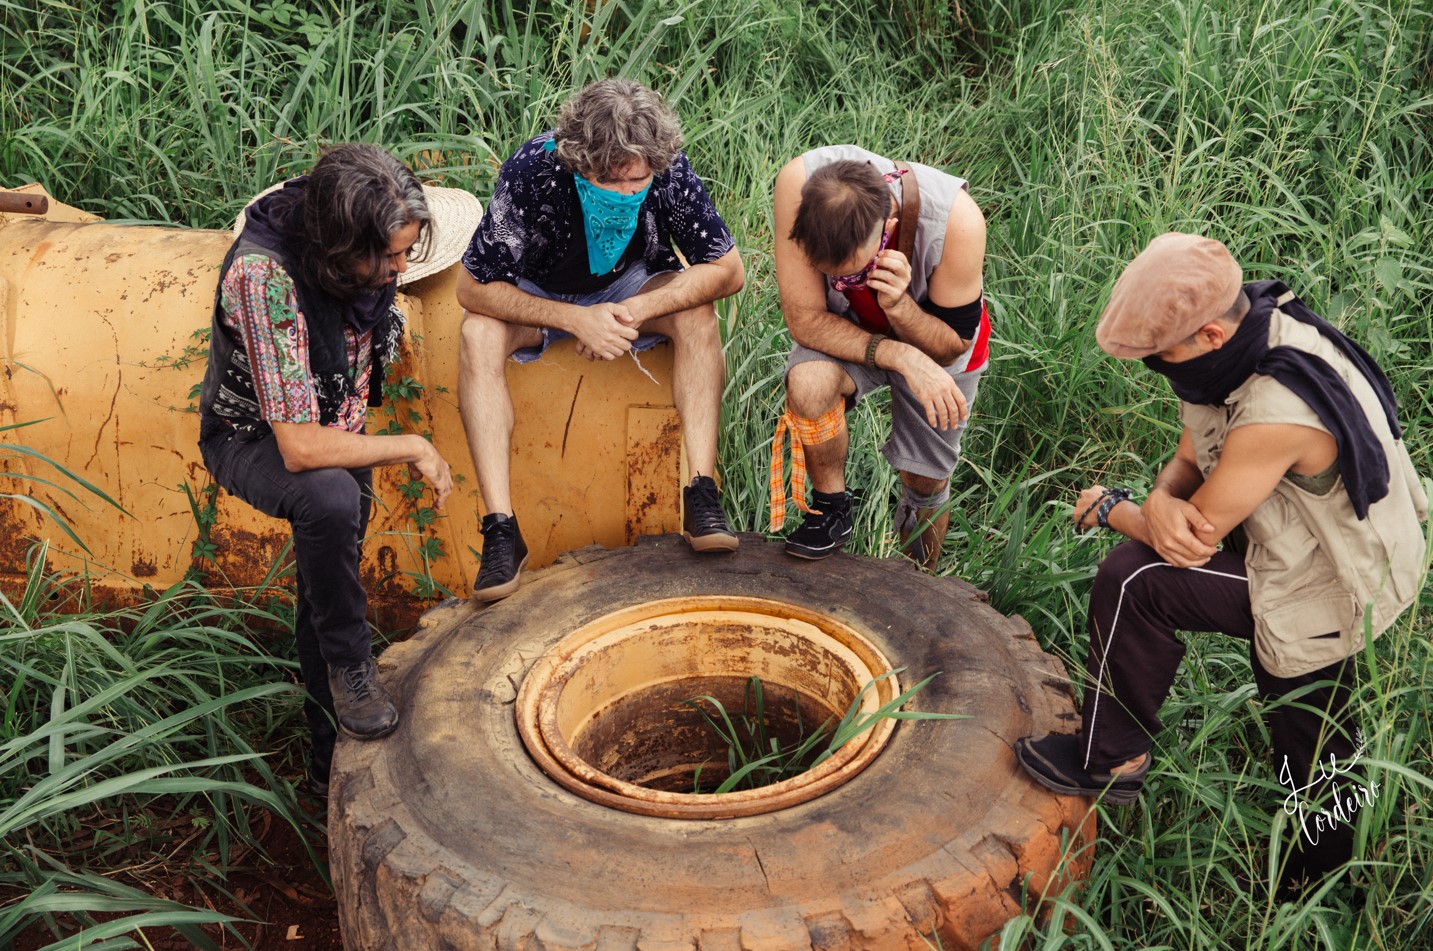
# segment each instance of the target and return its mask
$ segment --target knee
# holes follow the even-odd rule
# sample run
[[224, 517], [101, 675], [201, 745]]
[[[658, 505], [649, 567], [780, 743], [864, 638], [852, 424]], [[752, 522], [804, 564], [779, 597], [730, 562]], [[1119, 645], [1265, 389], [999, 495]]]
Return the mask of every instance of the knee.
[[840, 376], [843, 372], [836, 364], [819, 361], [809, 361], [792, 366], [787, 373], [787, 401], [792, 411], [799, 416], [814, 419], [828, 412], [843, 399], [840, 383]]
[[653, 326], [653, 330], [665, 334], [679, 347], [695, 347], [703, 349], [720, 348], [721, 344], [717, 315], [713, 305], [708, 303], [671, 315], [664, 323], [664, 327]]
[[465, 311], [460, 335], [461, 357], [461, 370], [464, 374], [477, 370], [501, 369], [503, 364], [514, 348], [510, 343], [510, 325], [503, 321], [488, 316]]
[[932, 478], [904, 471], [900, 471], [899, 475], [904, 487], [914, 496], [931, 497], [942, 494], [949, 484], [949, 478]]
[[358, 482], [346, 469], [314, 469], [305, 472], [301, 481], [301, 493], [295, 519], [295, 524], [329, 533], [335, 532], [358, 534], [362, 520], [362, 489]]
[[1121, 592], [1138, 594], [1144, 586], [1140, 579], [1146, 578], [1149, 573], [1142, 571], [1147, 565], [1163, 562], [1158, 554], [1146, 545], [1133, 541], [1125, 541], [1111, 550], [1098, 567], [1092, 589], [1091, 599], [1097, 599]]

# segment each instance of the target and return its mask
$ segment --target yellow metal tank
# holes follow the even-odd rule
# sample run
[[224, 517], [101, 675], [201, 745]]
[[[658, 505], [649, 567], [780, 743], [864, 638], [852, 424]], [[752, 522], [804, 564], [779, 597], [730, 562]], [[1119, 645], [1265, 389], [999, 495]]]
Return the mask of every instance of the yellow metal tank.
[[[88, 554], [21, 500], [0, 499], [0, 583], [12, 590], [22, 583], [28, 554], [37, 539], [49, 539], [49, 568], [85, 572], [102, 599], [123, 601], [145, 586], [164, 588], [198, 566], [212, 588], [256, 585], [268, 574], [289, 539], [287, 527], [213, 488], [198, 454], [196, 390], [207, 355], [207, 335], [218, 267], [231, 241], [228, 232], [112, 225], [52, 200], [47, 215], [0, 215], [0, 425], [44, 421], [0, 433], [0, 441], [23, 444], [92, 482], [116, 500], [132, 518], [77, 489], [80, 502], [34, 482], [7, 484], [0, 492], [24, 491], [54, 507], [88, 546]], [[671, 349], [664, 345], [642, 356], [647, 375], [631, 360], [592, 363], [576, 356], [569, 340], [532, 365], [508, 365], [517, 420], [512, 451], [514, 501], [536, 568], [549, 563], [561, 552], [588, 544], [623, 545], [642, 534], [680, 530], [681, 438], [671, 394]], [[370, 414], [370, 432], [397, 422], [406, 431], [428, 432], [460, 482], [441, 517], [426, 526], [414, 517], [432, 496], [411, 502], [398, 488], [408, 478], [405, 466], [376, 471], [377, 504], [365, 546], [363, 572], [383, 624], [407, 619], [423, 606], [412, 594], [432, 582], [465, 596], [477, 567], [482, 505], [456, 404], [460, 311], [454, 292], [456, 269], [452, 268], [406, 287], [397, 300], [409, 318], [404, 357], [394, 370], [407, 396]], [[215, 519], [206, 539], [216, 551], [215, 560], [194, 562], [194, 543], [202, 538], [190, 497], [202, 508], [213, 504]], [[47, 478], [55, 472], [15, 454], [4, 454], [5, 464]]]

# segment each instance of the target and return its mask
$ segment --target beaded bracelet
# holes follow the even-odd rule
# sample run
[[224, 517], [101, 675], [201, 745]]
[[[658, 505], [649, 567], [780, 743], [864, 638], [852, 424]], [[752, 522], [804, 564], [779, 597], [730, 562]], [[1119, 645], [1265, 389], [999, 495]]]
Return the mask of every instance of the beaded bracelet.
[[1117, 488], [1106, 491], [1103, 495], [1096, 513], [1097, 524], [1102, 528], [1109, 529], [1108, 516], [1119, 502], [1129, 500], [1132, 494], [1129, 488]]

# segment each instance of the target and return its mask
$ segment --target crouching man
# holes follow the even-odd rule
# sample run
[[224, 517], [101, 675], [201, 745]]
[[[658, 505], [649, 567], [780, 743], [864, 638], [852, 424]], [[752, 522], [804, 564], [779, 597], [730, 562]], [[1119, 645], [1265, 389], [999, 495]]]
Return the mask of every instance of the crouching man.
[[383, 373], [403, 333], [403, 317], [394, 304], [396, 282], [417, 246], [431, 238], [433, 225], [421, 185], [409, 170], [386, 151], [370, 145], [342, 145], [329, 150], [310, 172], [248, 206], [242, 230], [222, 264], [212, 322], [209, 360], [202, 388], [200, 449], [207, 468], [221, 487], [268, 515], [290, 521], [296, 573], [295, 641], [306, 692], [305, 711], [312, 736], [310, 785], [316, 792], [325, 793], [337, 727], [361, 740], [382, 737], [397, 727], [398, 712], [377, 678], [366, 617], [367, 599], [359, 577], [359, 548], [371, 506], [371, 467], [407, 463], [415, 476], [429, 481], [440, 509], [453, 488], [448, 465], [429, 441], [419, 435], [369, 436], [364, 431], [367, 409], [381, 403]]
[[1284, 894], [1348, 861], [1354, 836], [1351, 821], [1313, 821], [1341, 786], [1346, 794], [1360, 743], [1352, 695], [1365, 635], [1378, 638], [1414, 600], [1422, 579], [1427, 502], [1402, 440], [1393, 394], [1384, 374], [1366, 353], [1275, 280], [1244, 283], [1241, 270], [1222, 243], [1174, 232], [1157, 238], [1122, 272], [1096, 330], [1096, 341], [1111, 356], [1139, 360], [1168, 379], [1179, 400], [1183, 427], [1177, 448], [1141, 505], [1125, 490], [1093, 486], [1081, 492], [1074, 515], [1080, 528], [1107, 527], [1128, 537], [1100, 564], [1087, 613], [1090, 641], [1080, 734], [1020, 739], [1015, 752], [1029, 775], [1049, 789], [1118, 804], [1134, 802], [1151, 767], [1161, 708], [1185, 651], [1179, 631], [1219, 632], [1249, 641], [1255, 682], [1267, 705], [1275, 777], [1308, 821], [1297, 826], [1280, 878]]
[[[899, 473], [903, 493], [895, 518], [903, 550], [926, 569], [936, 570], [949, 519], [949, 481], [958, 461], [961, 437], [987, 360], [990, 328], [981, 285], [987, 227], [981, 212], [966, 190], [965, 181], [927, 166], [898, 163], [853, 146], [830, 146], [808, 152], [783, 166], [775, 183], [776, 272], [782, 309], [794, 345], [786, 369], [787, 405], [773, 440], [771, 479], [771, 531], [779, 531], [785, 520], [781, 442], [791, 432], [793, 494], [806, 519], [787, 538], [785, 551], [799, 558], [820, 559], [842, 549], [853, 531], [852, 502], [843, 473], [850, 441], [844, 416], [856, 402], [885, 386], [891, 391], [891, 435], [882, 452]], [[812, 506], [805, 503], [805, 474], [809, 470], [814, 493]]]

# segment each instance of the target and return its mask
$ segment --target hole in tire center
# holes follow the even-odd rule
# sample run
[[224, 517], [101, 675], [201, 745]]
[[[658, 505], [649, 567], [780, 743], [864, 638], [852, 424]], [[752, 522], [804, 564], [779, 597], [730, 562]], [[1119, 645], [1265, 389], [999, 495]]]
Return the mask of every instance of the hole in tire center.
[[[818, 765], [798, 774], [760, 775], [764, 784], [711, 796], [729, 771], [727, 744], [685, 700], [707, 694], [718, 699], [734, 722], [747, 710], [748, 681], [755, 676], [762, 682], [764, 713], [783, 750], [796, 747], [801, 733], [839, 722], [855, 701], [864, 717], [899, 695], [900, 685], [888, 660], [864, 635], [822, 611], [781, 602], [742, 596], [688, 596], [636, 605], [590, 621], [552, 645], [524, 679], [517, 702], [517, 727], [529, 752], [548, 776], [574, 793], [608, 806], [642, 814], [698, 819], [753, 815], [810, 800], [845, 783], [872, 762], [892, 735], [894, 720], [882, 719]], [[700, 791], [694, 781], [700, 768]]]
[[[730, 775], [728, 744], [686, 700], [709, 696], [720, 702], [749, 752], [761, 746], [747, 735], [747, 722], [756, 720], [756, 706], [750, 702], [747, 676], [696, 677], [659, 685], [621, 697], [595, 715], [572, 743], [573, 753], [599, 771], [620, 780], [654, 790], [681, 793], [695, 792], [697, 780], [705, 790], [713, 789]], [[788, 685], [762, 680], [761, 722], [766, 730], [767, 750], [773, 738], [781, 751], [791, 750], [824, 725], [828, 735], [857, 693], [853, 688], [838, 709], [827, 701], [804, 694]], [[720, 722], [720, 717], [709, 701], [700, 700], [701, 708]]]

